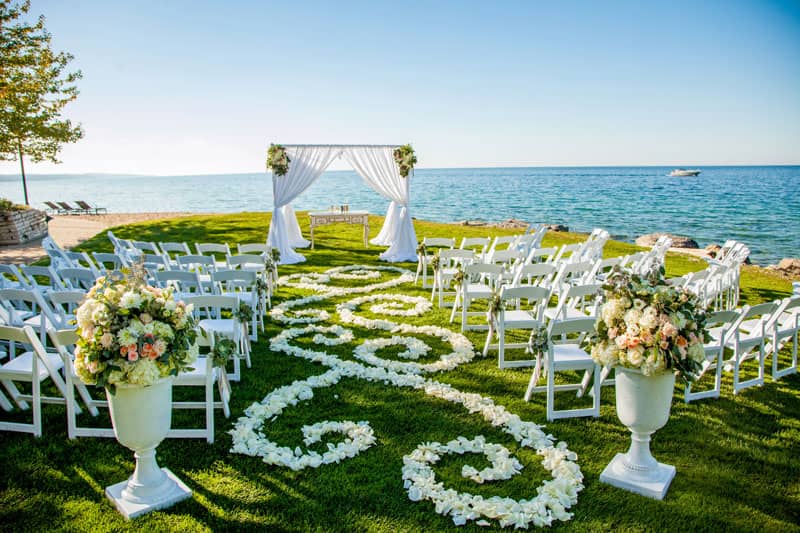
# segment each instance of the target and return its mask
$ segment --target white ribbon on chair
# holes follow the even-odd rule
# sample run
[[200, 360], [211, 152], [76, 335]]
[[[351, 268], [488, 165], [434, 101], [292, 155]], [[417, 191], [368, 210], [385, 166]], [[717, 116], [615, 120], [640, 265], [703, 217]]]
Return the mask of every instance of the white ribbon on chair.
[[291, 162], [287, 174], [283, 176], [272, 175], [274, 204], [274, 208], [268, 236], [267, 244], [278, 249], [281, 257], [280, 264], [293, 264], [305, 261], [305, 256], [294, 251], [293, 247], [308, 246], [309, 242], [302, 237], [296, 216], [290, 204], [295, 198], [309, 187], [341, 152], [341, 147], [319, 146], [291, 146], [286, 148]]
[[389, 249], [379, 255], [380, 259], [391, 262], [416, 261], [416, 237], [408, 205], [409, 201], [409, 178], [400, 176], [398, 167], [394, 159], [392, 146], [360, 147], [348, 147], [343, 150], [343, 155], [367, 184], [377, 192], [391, 201], [382, 230], [374, 240], [389, 245]]

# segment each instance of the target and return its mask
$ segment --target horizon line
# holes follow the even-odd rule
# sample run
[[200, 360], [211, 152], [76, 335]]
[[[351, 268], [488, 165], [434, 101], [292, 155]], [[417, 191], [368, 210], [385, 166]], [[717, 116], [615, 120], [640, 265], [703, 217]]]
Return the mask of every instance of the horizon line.
[[[413, 170], [483, 170], [491, 169], [560, 168], [675, 168], [675, 165], [665, 164], [648, 164], [646, 165], [521, 165], [446, 167], [417, 167]], [[262, 173], [262, 171], [214, 173], [184, 173], [162, 174], [111, 172], [72, 172], [60, 173], [56, 172], [26, 173], [26, 177], [45, 176], [112, 176], [135, 177], [173, 177], [196, 176], [233, 175], [246, 175]], [[744, 167], [785, 167], [800, 166], [800, 163], [770, 163], [768, 164], [715, 164], [684, 166], [679, 168], [701, 168]], [[0, 173], [0, 177], [20, 177], [21, 173]], [[354, 172], [354, 169], [337, 169], [335, 170], [327, 170], [324, 172]], [[269, 172], [263, 171], [267, 176]]]

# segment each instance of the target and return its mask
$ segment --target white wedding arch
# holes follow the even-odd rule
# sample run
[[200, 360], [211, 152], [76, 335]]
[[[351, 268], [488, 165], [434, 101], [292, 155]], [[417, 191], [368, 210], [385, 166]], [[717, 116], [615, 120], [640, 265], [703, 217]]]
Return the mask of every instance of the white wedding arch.
[[378, 258], [387, 262], [416, 261], [417, 241], [409, 208], [409, 177], [402, 177], [393, 153], [399, 145], [283, 145], [290, 160], [288, 171], [285, 175], [279, 176], [272, 173], [274, 208], [268, 235], [267, 243], [280, 251], [280, 264], [292, 264], [305, 261], [305, 257], [293, 249], [309, 247], [310, 242], [302, 236], [295, 212], [290, 203], [315, 182], [335, 159], [343, 157], [361, 177], [366, 184], [390, 202], [385, 221], [379, 234], [371, 240], [372, 244], [389, 246]]

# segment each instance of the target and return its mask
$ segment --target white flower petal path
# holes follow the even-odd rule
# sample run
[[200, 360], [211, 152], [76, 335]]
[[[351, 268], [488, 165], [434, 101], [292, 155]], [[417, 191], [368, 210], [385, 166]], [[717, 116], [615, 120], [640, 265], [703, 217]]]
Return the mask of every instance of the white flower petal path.
[[[501, 464], [481, 472], [466, 470], [468, 476], [483, 480], [500, 478], [518, 469], [505, 448], [477, 438], [470, 441], [462, 437], [443, 446], [437, 443], [423, 444], [404, 458], [403, 478], [411, 500], [433, 500], [436, 512], [451, 516], [456, 525], [483, 517], [498, 520], [500, 525], [526, 528], [530, 524], [546, 526], [557, 520], [568, 520], [572, 515], [566, 511], [577, 502], [577, 493], [583, 488], [581, 471], [576, 462], [577, 456], [562, 442], [554, 446], [554, 438], [544, 433], [539, 425], [522, 420], [489, 398], [473, 393], [464, 393], [446, 384], [426, 379], [412, 371], [396, 372], [389, 368], [365, 366], [357, 362], [342, 360], [330, 354], [290, 345], [289, 339], [314, 332], [312, 340], [315, 344], [335, 345], [353, 341], [352, 332], [340, 326], [323, 326], [311, 324], [301, 328], [288, 328], [271, 340], [271, 349], [321, 363], [332, 369], [326, 372], [275, 390], [262, 401], [251, 405], [232, 431], [234, 445], [232, 451], [262, 457], [265, 462], [284, 465], [297, 469], [323, 464], [324, 456], [313, 452], [305, 453], [298, 447], [294, 451], [271, 442], [259, 431], [267, 419], [275, 419], [286, 407], [313, 398], [313, 389], [332, 386], [345, 376], [420, 390], [430, 396], [463, 405], [471, 413], [478, 413], [487, 421], [515, 439], [522, 446], [534, 449], [544, 458], [542, 464], [554, 479], [544, 482], [533, 499], [487, 498], [444, 488], [441, 482], [437, 483], [431, 466], [439, 459], [437, 453], [458, 453], [457, 449], [488, 450], [502, 458]], [[415, 326], [359, 317], [352, 310], [365, 301], [393, 300], [383, 296], [365, 299], [353, 305], [354, 300], [336, 308], [341, 321], [373, 329], [389, 330], [393, 333], [416, 333], [440, 336], [451, 344], [468, 344], [471, 359], [473, 352], [471, 343], [461, 335], [435, 326]], [[326, 422], [312, 426], [317, 431], [351, 431], [361, 440], [348, 436], [348, 445], [329, 457], [330, 461], [353, 456], [374, 443], [374, 437], [367, 423]], [[382, 270], [395, 270], [403, 273], [399, 278], [370, 286], [350, 288], [329, 288], [319, 283], [311, 290], [323, 290], [324, 294], [281, 303], [283, 311], [277, 314], [285, 319], [285, 310], [335, 296], [369, 291], [410, 281], [411, 273], [395, 267], [376, 267]], [[331, 270], [344, 272], [372, 267], [352, 266]], [[332, 271], [313, 278], [318, 281]], [[385, 308], [399, 309], [398, 305], [389, 305]], [[397, 364], [418, 364], [394, 361], [390, 362]], [[477, 523], [484, 526], [487, 522], [481, 519]]]

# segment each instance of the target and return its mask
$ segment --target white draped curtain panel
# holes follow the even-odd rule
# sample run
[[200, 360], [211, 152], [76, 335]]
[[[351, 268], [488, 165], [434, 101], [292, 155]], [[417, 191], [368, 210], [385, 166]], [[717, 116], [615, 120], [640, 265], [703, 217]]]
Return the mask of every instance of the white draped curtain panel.
[[308, 188], [324, 171], [341, 151], [341, 149], [327, 146], [303, 146], [299, 147], [285, 147], [291, 161], [287, 174], [280, 176], [272, 175], [274, 204], [274, 208], [268, 236], [267, 244], [280, 250], [280, 264], [292, 264], [305, 261], [305, 256], [294, 251], [293, 247], [306, 247], [310, 243], [302, 237], [295, 213], [290, 204], [293, 200]]
[[347, 148], [342, 152], [345, 158], [368, 185], [385, 198], [391, 200], [383, 227], [374, 242], [390, 246], [387, 250], [380, 255], [380, 259], [391, 262], [413, 261], [417, 259], [416, 251], [417, 243], [412, 219], [409, 210], [409, 178], [401, 177], [393, 155], [393, 148], [385, 146], [377, 147], [357, 147]]
[[280, 251], [282, 264], [300, 263], [306, 259], [303, 255], [295, 252], [294, 248], [307, 247], [310, 242], [303, 238], [291, 202], [311, 185], [324, 171], [336, 157], [343, 155], [368, 186], [390, 201], [385, 221], [380, 233], [371, 242], [377, 245], [382, 245], [390, 247], [378, 257], [383, 260], [391, 262], [416, 261], [416, 237], [409, 208], [409, 178], [401, 177], [393, 155], [393, 146], [298, 146], [286, 145], [286, 150], [291, 160], [288, 173], [283, 176], [273, 176], [274, 208], [267, 243]]

